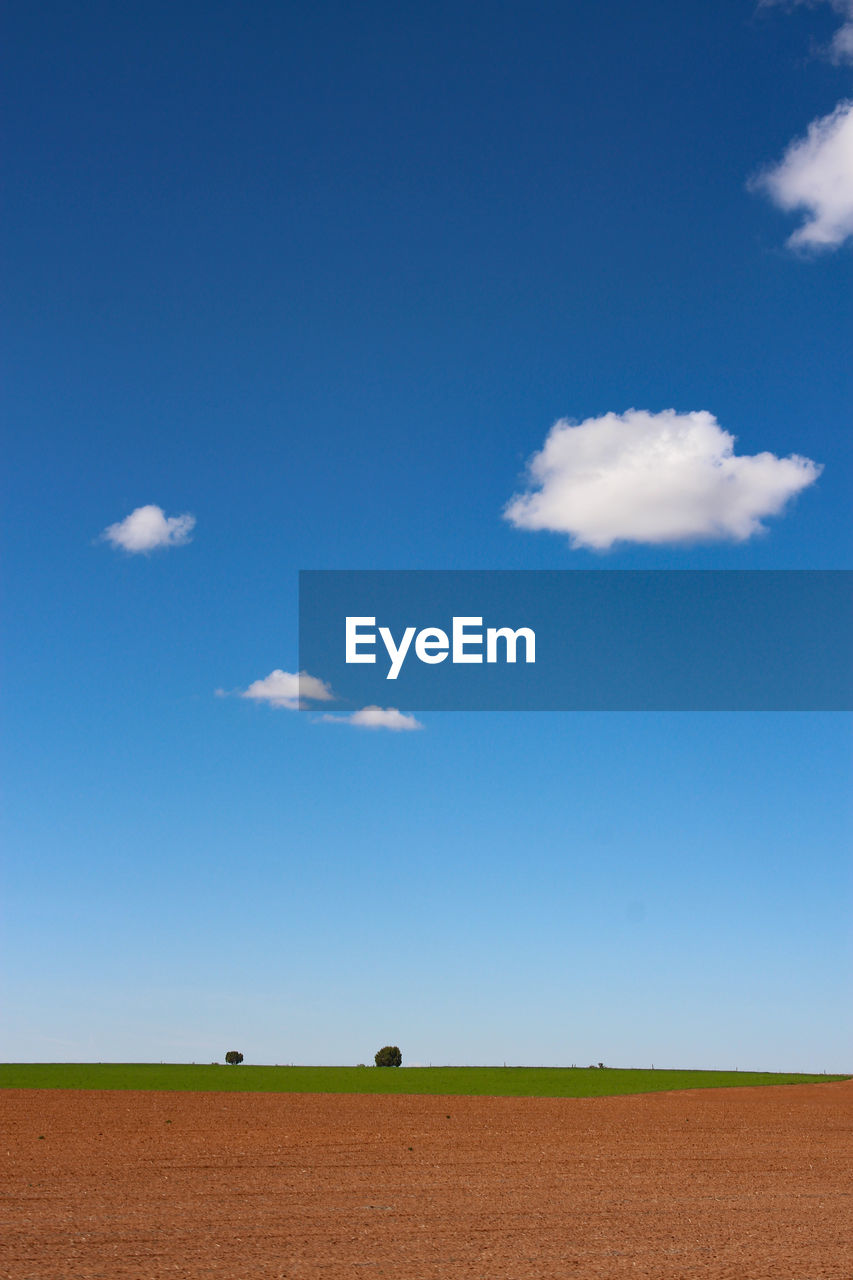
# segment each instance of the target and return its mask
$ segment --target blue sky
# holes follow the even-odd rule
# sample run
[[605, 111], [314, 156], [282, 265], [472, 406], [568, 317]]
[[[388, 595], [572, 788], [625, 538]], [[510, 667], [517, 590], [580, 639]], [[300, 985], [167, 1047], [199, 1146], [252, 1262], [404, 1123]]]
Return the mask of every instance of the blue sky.
[[[239, 1046], [248, 1061], [357, 1062], [391, 1040], [410, 1062], [514, 1062], [838, 1070], [850, 1068], [850, 723], [844, 715], [430, 714], [417, 733], [326, 723], [256, 700], [214, 696], [296, 668], [296, 582], [298, 569], [849, 569], [852, 194], [827, 202], [825, 176], [845, 153], [853, 68], [840, 40], [853, 16], [846, 4], [689, 6], [661, 0], [644, 6], [327, 4], [12, 6], [5, 59], [12, 108], [7, 153], [5, 608], [3, 959], [7, 1059], [212, 1060]], [[591, 546], [572, 458], [561, 459], [549, 525], [521, 528], [503, 515], [514, 495], [537, 490], [527, 464], [562, 418], [599, 446], [608, 414], [637, 436], [630, 410], [646, 411], [653, 447], [665, 409], [685, 428], [659, 474], [696, 481], [713, 532], [687, 538], [644, 534], [635, 519], [651, 483], [606, 507], [608, 548]], [[744, 459], [767, 453], [772, 483], [791, 454], [816, 465], [773, 514], [752, 486], [760, 528], [735, 537], [705, 483], [716, 457], [688, 464], [692, 414], [710, 414]], [[133, 553], [100, 535], [148, 504], [196, 522], [176, 544]]]

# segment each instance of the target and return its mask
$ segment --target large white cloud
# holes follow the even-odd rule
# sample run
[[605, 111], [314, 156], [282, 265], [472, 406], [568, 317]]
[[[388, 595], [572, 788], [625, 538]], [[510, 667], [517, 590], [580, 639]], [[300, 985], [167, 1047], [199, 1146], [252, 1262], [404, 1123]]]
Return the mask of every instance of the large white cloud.
[[373, 729], [385, 728], [395, 731], [409, 731], [422, 729], [423, 725], [411, 714], [403, 713], [394, 707], [384, 708], [371, 704], [346, 716], [325, 715], [321, 718], [327, 722], [345, 723], [359, 727]]
[[712, 414], [703, 411], [684, 413], [668, 410], [656, 413], [631, 409], [623, 414], [610, 413], [573, 425], [564, 418], [553, 425], [541, 450], [528, 463], [529, 491], [514, 496], [505, 508], [504, 517], [519, 528], [568, 533], [573, 547], [607, 548], [619, 540], [655, 544], [689, 540], [746, 539], [762, 528], [762, 518], [779, 513], [794, 495], [815, 481], [822, 467], [798, 454], [782, 459], [767, 451], [753, 456], [735, 456], [733, 435], [722, 429]]
[[273, 707], [297, 710], [309, 703], [334, 701], [334, 694], [327, 683], [305, 672], [297, 673], [286, 672], [280, 669], [275, 669], [265, 678], [254, 681], [240, 696], [248, 699], [267, 703]]
[[155, 549], [183, 545], [189, 541], [196, 522], [195, 516], [189, 514], [167, 517], [161, 507], [154, 505], [146, 505], [136, 509], [122, 521], [110, 525], [103, 531], [101, 538], [131, 553], [144, 553]]
[[765, 170], [752, 180], [751, 186], [765, 191], [778, 206], [787, 211], [805, 210], [806, 220], [788, 239], [790, 247], [816, 250], [836, 248], [853, 234], [853, 99], [840, 102], [833, 112], [812, 122], [805, 136], [792, 142], [779, 163]]

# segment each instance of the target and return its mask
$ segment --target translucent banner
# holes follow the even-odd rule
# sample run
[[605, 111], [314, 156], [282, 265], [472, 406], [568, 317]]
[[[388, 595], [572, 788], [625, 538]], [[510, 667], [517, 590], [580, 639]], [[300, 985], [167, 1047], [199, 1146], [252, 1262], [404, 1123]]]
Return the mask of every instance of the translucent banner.
[[306, 706], [318, 680], [325, 682], [339, 708], [391, 705], [405, 710], [850, 710], [853, 706], [853, 585], [850, 571], [303, 571], [299, 578], [299, 667], [305, 675]]

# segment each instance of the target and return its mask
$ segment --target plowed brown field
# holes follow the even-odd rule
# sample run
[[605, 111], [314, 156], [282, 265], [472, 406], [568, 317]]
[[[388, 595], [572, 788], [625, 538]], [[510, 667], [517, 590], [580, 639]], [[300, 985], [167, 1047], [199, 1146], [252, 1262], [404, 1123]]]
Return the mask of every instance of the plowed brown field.
[[380, 1277], [390, 1280], [549, 1280], [642, 1277], [657, 1280], [849, 1280], [853, 1277], [852, 1082], [581, 1099], [25, 1090], [1, 1093], [4, 1206], [0, 1274], [8, 1280], [160, 1280], [164, 1277], [309, 1280]]

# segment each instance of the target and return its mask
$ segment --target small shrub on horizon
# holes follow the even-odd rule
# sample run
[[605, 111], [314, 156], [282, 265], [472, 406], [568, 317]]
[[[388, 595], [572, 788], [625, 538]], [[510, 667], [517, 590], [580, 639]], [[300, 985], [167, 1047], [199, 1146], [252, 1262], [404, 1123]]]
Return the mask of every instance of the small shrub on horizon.
[[244, 1055], [238, 1051], [228, 1051], [225, 1055], [225, 1063], [231, 1065], [239, 1065], [243, 1060]]
[[402, 1062], [402, 1056], [399, 1047], [395, 1046], [386, 1045], [375, 1054], [375, 1063], [377, 1067], [400, 1067]]

